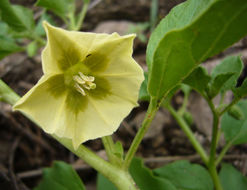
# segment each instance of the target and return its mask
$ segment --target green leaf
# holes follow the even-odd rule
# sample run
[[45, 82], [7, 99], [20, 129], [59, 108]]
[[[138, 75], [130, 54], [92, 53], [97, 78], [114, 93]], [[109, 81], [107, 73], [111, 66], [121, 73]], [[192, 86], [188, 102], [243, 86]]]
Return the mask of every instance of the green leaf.
[[247, 178], [245, 177], [237, 170], [232, 166], [229, 164], [222, 164], [222, 167], [220, 172], [219, 175], [220, 180], [224, 190], [246, 190], [247, 188]]
[[22, 49], [24, 48], [22, 48], [16, 44], [14, 40], [10, 38], [9, 38], [6, 36], [1, 36], [0, 34], [0, 60], [9, 55], [10, 54], [20, 51], [24, 50]]
[[[132, 161], [131, 165], [129, 170], [133, 178], [140, 190], [150, 190], [155, 188], [155, 190], [177, 190], [177, 189], [169, 180], [158, 177], [153, 175], [152, 170], [144, 166], [143, 161], [139, 158], [134, 158]], [[116, 190], [111, 182], [107, 179], [101, 175], [98, 175], [97, 186], [97, 190]]]
[[36, 41], [32, 41], [34, 42], [29, 43], [27, 47], [27, 53], [29, 57], [34, 57], [32, 56], [36, 55], [38, 49], [38, 45]]
[[206, 89], [208, 84], [211, 79], [212, 78], [208, 75], [207, 70], [203, 67], [200, 66], [196, 68], [189, 76], [184, 79], [183, 83], [188, 85], [200, 93], [203, 93], [205, 89]]
[[34, 26], [34, 22], [33, 15], [31, 10], [22, 6], [16, 5], [11, 5], [8, 0], [1, 0], [0, 3], [0, 11], [2, 20], [6, 22], [13, 30], [20, 32], [26, 31], [30, 31], [32, 30]]
[[245, 78], [245, 79], [240, 87], [236, 88], [232, 90], [236, 98], [242, 98], [246, 96], [247, 94], [247, 78]]
[[226, 91], [231, 89], [235, 87], [237, 83], [237, 81], [242, 71], [243, 67], [243, 63], [240, 57], [241, 56], [228, 56], [219, 64], [214, 67], [216, 68], [213, 69], [211, 74], [212, 78], [216, 78], [218, 75], [230, 73], [234, 73], [235, 74], [231, 77], [229, 79], [223, 86], [220, 91], [223, 93]]
[[70, 12], [73, 11], [74, 5], [74, 0], [58, 0], [54, 1], [48, 0], [38, 0], [36, 3], [37, 6], [40, 6], [52, 11], [60, 17], [63, 18], [67, 17]]
[[177, 6], [162, 20], [151, 36], [147, 50], [147, 62], [149, 69], [149, 77], [148, 90], [151, 96], [155, 98], [160, 99], [164, 96], [191, 73], [198, 65], [209, 57], [215, 55], [246, 35], [247, 31], [247, 27], [246, 23], [247, 19], [247, 0], [189, 0]]
[[150, 95], [148, 94], [147, 87], [148, 78], [148, 74], [146, 71], [144, 74], [145, 79], [142, 83], [139, 94], [139, 100], [144, 101], [149, 101], [150, 99]]
[[234, 72], [230, 73], [230, 72], [228, 73], [219, 74], [213, 79], [212, 79], [209, 85], [208, 94], [210, 98], [212, 98], [216, 96], [224, 87], [225, 84], [228, 83], [229, 80], [233, 77], [235, 73]]
[[43, 13], [38, 22], [34, 30], [35, 34], [37, 34], [39, 36], [44, 36], [46, 34], [42, 24], [43, 21], [46, 21], [53, 25], [55, 25], [54, 21], [52, 20], [51, 16], [46, 13]]
[[226, 113], [222, 116], [221, 125], [222, 131], [224, 132], [224, 136], [227, 142], [231, 141], [233, 145], [234, 143], [235, 145], [239, 144], [242, 144], [247, 142], [247, 111], [246, 113], [247, 107], [247, 100], [242, 100], [237, 104], [240, 109], [241, 109], [243, 114], [244, 114], [244, 119], [240, 120], [236, 119], [229, 114], [230, 113]]
[[99, 172], [97, 175], [97, 190], [117, 190], [117, 188], [113, 185], [111, 181], [110, 181], [105, 177], [101, 174]]
[[214, 189], [212, 180], [207, 170], [201, 166], [197, 164], [192, 164], [187, 161], [177, 161], [173, 163], [166, 165], [160, 168], [154, 170], [154, 174], [158, 176], [166, 179], [172, 182], [177, 189], [182, 190], [212, 190]]
[[119, 141], [117, 141], [114, 145], [114, 153], [119, 159], [123, 160], [124, 150], [121, 142]]
[[56, 161], [51, 168], [47, 168], [43, 170], [43, 178], [40, 184], [34, 189], [37, 190], [66, 190], [70, 189], [77, 190], [85, 190], [85, 188], [80, 178], [71, 165], [67, 164], [64, 162], [60, 161]]

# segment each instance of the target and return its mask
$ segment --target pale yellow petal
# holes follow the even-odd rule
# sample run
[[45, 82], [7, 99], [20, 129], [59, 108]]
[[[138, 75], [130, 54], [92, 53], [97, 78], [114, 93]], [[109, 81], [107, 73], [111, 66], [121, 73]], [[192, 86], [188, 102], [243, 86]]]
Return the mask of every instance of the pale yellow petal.
[[77, 122], [74, 122], [76, 128], [73, 140], [74, 147], [76, 148], [82, 143], [88, 140], [90, 140], [105, 136], [110, 135], [116, 131], [120, 125], [123, 119], [129, 114], [132, 109], [136, 104], [117, 96], [113, 95], [109, 95], [104, 99], [99, 99], [89, 98], [88, 108], [84, 112], [80, 112], [77, 118]]
[[38, 124], [45, 132], [50, 133], [56, 133], [59, 135], [64, 134], [65, 128], [66, 109], [65, 108], [66, 93], [58, 97], [54, 97], [48, 90], [49, 86], [47, 81], [49, 80], [51, 76], [44, 75], [36, 85], [16, 103], [13, 108], [15, 110], [19, 110], [30, 118]]

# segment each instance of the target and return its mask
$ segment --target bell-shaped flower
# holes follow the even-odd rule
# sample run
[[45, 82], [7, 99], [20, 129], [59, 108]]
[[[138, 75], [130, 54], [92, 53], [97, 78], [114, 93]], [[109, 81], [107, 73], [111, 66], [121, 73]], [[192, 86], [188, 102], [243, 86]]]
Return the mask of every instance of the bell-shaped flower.
[[18, 101], [14, 106], [14, 110], [18, 110], [29, 116], [33, 120], [42, 127], [45, 132], [62, 137], [71, 139], [76, 150], [81, 143], [88, 140], [97, 138], [112, 134], [119, 126], [121, 122], [137, 104], [139, 89], [144, 78], [142, 69], [135, 61], [132, 57], [134, 35], [119, 36], [116, 32], [110, 35], [106, 34], [99, 34], [82, 32], [68, 31], [52, 26], [45, 22], [44, 25], [47, 35], [48, 41], [46, 46], [42, 53], [42, 66], [44, 74], [37, 84]]

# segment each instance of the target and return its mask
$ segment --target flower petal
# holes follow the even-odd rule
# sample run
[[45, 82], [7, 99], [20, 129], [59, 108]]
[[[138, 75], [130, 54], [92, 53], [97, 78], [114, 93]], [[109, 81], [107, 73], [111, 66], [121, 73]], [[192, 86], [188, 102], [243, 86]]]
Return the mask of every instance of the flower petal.
[[70, 67], [80, 62], [84, 59], [86, 50], [85, 51], [85, 46], [84, 48], [80, 47], [71, 39], [69, 35], [70, 34], [69, 32], [59, 28], [51, 26], [46, 22], [43, 23], [43, 24], [47, 34], [48, 42], [45, 48], [42, 53], [42, 60], [43, 72], [46, 74], [52, 74], [61, 73], [68, 69]]
[[132, 109], [136, 104], [124, 99], [114, 95], [110, 95], [102, 99], [97, 99], [90, 97], [87, 108], [84, 112], [80, 112], [77, 118], [77, 122], [74, 122], [75, 128], [75, 133], [72, 139], [73, 143], [75, 149], [82, 143], [86, 141], [109, 135], [116, 131], [123, 119], [129, 114]]
[[[65, 129], [64, 122], [64, 118], [66, 118], [66, 112], [64, 111], [66, 106], [66, 91], [62, 91], [61, 94], [54, 94], [50, 92], [52, 84], [54, 77], [59, 81], [60, 75], [54, 76], [44, 75], [35, 86], [16, 103], [13, 108], [14, 110], [18, 110], [29, 116], [33, 120], [39, 125], [48, 133], [54, 133], [56, 130], [56, 133], [64, 133]], [[62, 87], [57, 88], [52, 90], [57, 90]]]

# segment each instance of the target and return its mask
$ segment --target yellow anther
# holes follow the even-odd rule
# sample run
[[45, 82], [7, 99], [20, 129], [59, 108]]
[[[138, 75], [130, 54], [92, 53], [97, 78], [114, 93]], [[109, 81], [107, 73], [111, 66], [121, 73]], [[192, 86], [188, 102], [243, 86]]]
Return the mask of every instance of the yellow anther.
[[74, 85], [77, 91], [81, 93], [84, 97], [86, 94], [86, 93], [84, 89], [85, 89], [89, 90], [94, 89], [96, 88], [96, 84], [94, 83], [93, 83], [95, 79], [93, 76], [87, 76], [80, 72], [79, 71], [78, 75], [73, 76], [73, 80], [75, 81], [75, 85]]

